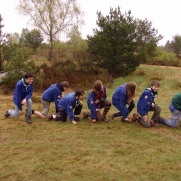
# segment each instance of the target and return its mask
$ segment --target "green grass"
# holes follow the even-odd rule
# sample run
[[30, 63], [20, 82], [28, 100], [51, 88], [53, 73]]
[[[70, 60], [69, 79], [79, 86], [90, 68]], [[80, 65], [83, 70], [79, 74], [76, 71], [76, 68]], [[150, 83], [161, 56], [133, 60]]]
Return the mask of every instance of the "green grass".
[[[66, 123], [52, 121], [48, 122], [35, 116], [32, 117], [33, 125], [26, 124], [24, 115], [18, 118], [2, 119], [0, 123], [0, 180], [5, 181], [90, 181], [119, 181], [173, 181], [177, 181], [181, 180], [181, 159], [180, 155], [181, 151], [181, 127], [171, 128], [163, 125], [160, 127], [145, 128], [137, 123], [131, 124], [122, 123], [119, 118], [107, 123], [101, 122], [95, 124], [90, 122], [90, 119], [82, 120], [76, 125], [72, 125], [68, 119]], [[162, 116], [169, 118], [171, 115], [168, 109], [169, 102], [173, 96], [180, 91], [179, 84], [181, 73], [181, 69], [153, 66], [141, 65], [131, 76], [124, 78], [120, 78], [115, 80], [113, 87], [108, 87], [108, 100], [111, 100], [111, 96], [117, 86], [123, 83], [130, 81], [135, 81], [138, 86], [135, 98], [136, 103], [142, 91], [147, 88], [151, 80], [155, 78], [159, 79], [161, 84], [158, 95], [154, 101], [162, 106]], [[12, 95], [5, 96], [1, 94], [0, 99], [2, 103], [0, 113], [3, 115], [7, 109], [13, 108]], [[41, 111], [40, 97], [41, 93], [35, 93], [33, 107]], [[117, 111], [113, 106], [108, 115]], [[84, 106], [83, 111], [87, 109], [86, 100], [84, 100]], [[54, 112], [54, 105], [52, 102], [50, 112]]]

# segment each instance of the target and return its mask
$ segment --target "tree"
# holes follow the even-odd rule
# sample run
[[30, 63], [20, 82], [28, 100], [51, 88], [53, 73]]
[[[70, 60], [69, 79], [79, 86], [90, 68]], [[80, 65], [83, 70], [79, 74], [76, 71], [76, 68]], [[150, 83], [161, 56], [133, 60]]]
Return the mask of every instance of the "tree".
[[78, 27], [79, 26], [75, 25], [70, 29], [72, 30], [68, 33], [67, 37], [71, 40], [68, 41], [68, 44], [72, 44], [74, 47], [82, 40], [81, 35], [81, 34], [78, 29]]
[[136, 40], [137, 36], [137, 32], [136, 30], [137, 26], [137, 22], [131, 15], [131, 11], [128, 11], [128, 13], [122, 14], [119, 5], [114, 11], [111, 7], [109, 14], [105, 18], [101, 12], [97, 12], [98, 18], [96, 23], [99, 29], [93, 29], [93, 36], [87, 36], [87, 40], [88, 46], [87, 51], [93, 55], [93, 59], [92, 60], [94, 65], [98, 67], [107, 69], [110, 74], [118, 76], [130, 74], [132, 72], [140, 65], [139, 61], [141, 58], [141, 52], [136, 52], [138, 44]]
[[146, 19], [142, 21], [143, 20], [135, 19], [131, 14], [131, 10], [126, 13], [122, 14], [119, 5], [116, 9], [110, 8], [109, 15], [104, 17], [101, 12], [97, 12], [98, 18], [96, 22], [99, 28], [93, 30], [93, 36], [87, 36], [88, 47], [87, 51], [93, 55], [93, 59], [92, 60], [95, 65], [96, 66], [107, 69], [112, 75], [117, 74], [118, 76], [123, 75], [127, 75], [134, 71], [138, 67], [140, 63], [147, 55], [154, 56], [156, 51], [158, 41], [163, 38], [162, 35], [157, 35], [158, 31], [152, 28], [152, 23]]
[[157, 44], [163, 37], [160, 33], [158, 36], [158, 30], [157, 30], [154, 28], [152, 28], [152, 22], [146, 19], [142, 20], [137, 19], [137, 33], [138, 35], [137, 40], [139, 43], [138, 51], [140, 51], [144, 52], [145, 58], [144, 56], [144, 61], [148, 60], [146, 59], [148, 58], [156, 56]]
[[9, 34], [8, 38], [7, 36], [7, 44], [10, 44], [8, 45], [13, 44], [18, 44], [20, 40], [20, 36], [19, 33], [16, 32], [14, 33]]
[[33, 49], [34, 53], [35, 53], [38, 47], [42, 44], [43, 38], [43, 37], [40, 31], [36, 29], [34, 29], [30, 31], [27, 29], [23, 29], [22, 32], [20, 42], [20, 44], [28, 47], [32, 49]]
[[18, 79], [22, 76], [24, 72], [35, 72], [35, 65], [34, 61], [30, 59], [30, 53], [26, 50], [22, 48], [21, 48], [16, 44], [13, 44], [9, 45], [3, 45], [2, 49], [3, 53], [3, 57], [5, 61], [4, 70], [7, 71], [6, 77], [2, 80], [6, 83], [10, 83], [13, 79], [17, 80]]
[[83, 22], [82, 18], [83, 16], [83, 12], [81, 12], [76, 2], [76, 0], [68, 0], [64, 1], [58, 0], [19, 0], [19, 5], [17, 6], [19, 13], [30, 17], [30, 21], [32, 21], [35, 27], [37, 27], [44, 35], [48, 37], [48, 40], [50, 44], [49, 55], [48, 61], [52, 61], [52, 53], [53, 43], [57, 35], [61, 33], [66, 32], [70, 29], [69, 28], [75, 25], [81, 25]]
[[177, 34], [178, 35], [176, 35], [172, 37], [173, 39], [171, 42], [171, 47], [174, 53], [176, 53], [176, 54], [179, 58], [181, 51], [181, 36]]

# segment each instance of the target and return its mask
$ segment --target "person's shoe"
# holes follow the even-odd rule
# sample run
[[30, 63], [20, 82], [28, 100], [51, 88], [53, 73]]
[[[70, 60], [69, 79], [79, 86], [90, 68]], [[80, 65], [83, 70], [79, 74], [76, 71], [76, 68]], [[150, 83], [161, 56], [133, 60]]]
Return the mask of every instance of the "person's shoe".
[[122, 116], [121, 121], [122, 122], [131, 123], [131, 121], [129, 120], [125, 120]]
[[105, 116], [104, 118], [103, 116], [102, 121], [106, 122], [110, 121], [108, 119], [107, 120]]
[[86, 111], [87, 112], [83, 112], [83, 119], [88, 119], [86, 118], [90, 117], [90, 112]]
[[114, 116], [112, 115], [109, 116], [109, 121], [113, 121], [114, 120]]
[[80, 118], [76, 116], [74, 116], [74, 121], [78, 122], [79, 120], [80, 122]]
[[5, 117], [5, 119], [10, 117], [9, 113], [8, 112], [7, 110], [3, 117], [4, 119]]
[[131, 120], [134, 124], [138, 119], [138, 114], [136, 113], [134, 113], [132, 119]]
[[153, 127], [161, 127], [159, 126], [161, 125], [156, 122], [152, 120], [150, 122], [150, 126]]
[[49, 121], [53, 120], [53, 115], [52, 114], [47, 117], [47, 121]]
[[26, 117], [26, 121], [28, 124], [32, 124], [32, 122], [31, 117]]

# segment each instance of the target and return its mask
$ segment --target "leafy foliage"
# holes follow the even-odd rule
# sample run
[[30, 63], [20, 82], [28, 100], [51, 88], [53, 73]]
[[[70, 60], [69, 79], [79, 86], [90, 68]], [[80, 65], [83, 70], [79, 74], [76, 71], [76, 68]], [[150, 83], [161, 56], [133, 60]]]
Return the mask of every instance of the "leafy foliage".
[[181, 51], [181, 36], [177, 34], [178, 35], [173, 36], [173, 40], [171, 42], [171, 49], [175, 52], [173, 53], [177, 53], [176, 54], [179, 58]]
[[34, 29], [30, 31], [27, 29], [23, 29], [22, 32], [21, 36], [20, 43], [21, 44], [30, 48], [33, 49], [34, 54], [35, 53], [38, 47], [42, 44], [43, 38], [43, 37], [40, 31], [36, 29]]
[[18, 46], [19, 45], [14, 44], [13, 46], [13, 44], [8, 46], [6, 45], [5, 44], [2, 48], [4, 58], [6, 61], [4, 65], [4, 70], [7, 71], [7, 74], [5, 78], [4, 77], [4, 82], [9, 83], [10, 83], [12, 79], [17, 79], [21, 78], [25, 71], [26, 72], [32, 72], [32, 74], [35, 70], [35, 64], [33, 60], [28, 60], [30, 59], [30, 55], [29, 52], [26, 51], [26, 49], [23, 49]]
[[145, 57], [147, 55], [153, 56], [155, 51], [156, 51], [157, 43], [162, 37], [161, 35], [157, 36], [158, 31], [151, 27], [152, 23], [147, 20], [142, 21], [137, 19], [134, 19], [131, 15], [131, 10], [126, 13], [122, 14], [119, 5], [116, 9], [110, 8], [109, 15], [104, 17], [101, 12], [97, 12], [98, 18], [96, 22], [99, 28], [93, 30], [94, 36], [87, 36], [87, 40], [88, 46], [87, 51], [93, 55], [92, 63], [101, 68], [107, 69], [109, 73], [113, 75], [113, 76], [128, 75], [134, 71], [140, 64], [140, 63]]

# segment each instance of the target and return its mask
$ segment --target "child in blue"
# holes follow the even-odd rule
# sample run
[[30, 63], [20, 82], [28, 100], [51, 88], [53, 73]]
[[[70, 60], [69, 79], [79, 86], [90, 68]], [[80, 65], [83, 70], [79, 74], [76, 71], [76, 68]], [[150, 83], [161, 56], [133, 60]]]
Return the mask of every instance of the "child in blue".
[[[77, 124], [77, 122], [75, 118], [75, 115], [79, 115], [81, 112], [82, 107], [82, 103], [81, 101], [84, 97], [84, 91], [81, 89], [77, 90], [76, 89], [75, 93], [73, 92], [72, 92], [66, 95], [59, 101], [58, 106], [60, 115], [58, 116], [54, 115], [50, 115], [47, 120], [49, 121], [55, 119], [57, 121], [61, 121], [65, 122], [67, 119], [67, 115], [68, 115], [72, 123], [73, 124]], [[75, 107], [75, 111], [74, 109]]]
[[[98, 120], [102, 120], [107, 121], [106, 118], [106, 116], [111, 106], [111, 102], [105, 99], [107, 98], [106, 88], [102, 83], [100, 80], [96, 80], [93, 85], [92, 89], [89, 93], [87, 101], [88, 108], [90, 109], [90, 113], [89, 114], [91, 118], [93, 123], [97, 122]], [[102, 116], [100, 111], [103, 107], [104, 108], [104, 109]], [[88, 117], [88, 115], [86, 116], [84, 112], [84, 117]]]
[[[138, 122], [145, 127], [147, 127], [147, 128], [151, 126], [157, 126], [159, 125], [155, 122], [158, 122], [160, 118], [161, 108], [159, 105], [155, 104], [154, 99], [157, 94], [158, 88], [159, 90], [159, 85], [160, 85], [158, 80], [153, 80], [150, 87], [144, 90], [144, 91], [141, 95], [138, 101], [137, 106], [137, 113], [140, 115], [138, 119]], [[149, 111], [153, 111], [153, 114], [151, 120], [149, 118], [148, 113]]]
[[[128, 82], [128, 83], [121, 85], [116, 89], [112, 96], [112, 104], [120, 111], [117, 113], [113, 113], [115, 114], [110, 115], [109, 119], [112, 120], [116, 117], [122, 116], [124, 117], [120, 120], [123, 122], [131, 123], [131, 122], [128, 118], [129, 113], [132, 111], [135, 106], [134, 100], [133, 100], [135, 93], [137, 85], [135, 82]], [[128, 108], [127, 106], [128, 104]]]
[[5, 114], [4, 113], [4, 118], [7, 118], [11, 116], [13, 117], [17, 117], [23, 114], [22, 106], [25, 105], [27, 106], [26, 115], [25, 113], [26, 118], [26, 122], [29, 124], [33, 123], [32, 122], [31, 118], [32, 112], [32, 102], [31, 98], [34, 90], [33, 75], [30, 73], [26, 73], [22, 79], [17, 82], [15, 88], [13, 96], [13, 100], [15, 108], [15, 110], [7, 110]]
[[60, 113], [59, 112], [58, 104], [61, 98], [63, 97], [62, 92], [66, 91], [69, 87], [69, 83], [67, 81], [63, 81], [60, 83], [52, 84], [50, 87], [43, 92], [41, 101], [42, 105], [42, 113], [38, 111], [33, 110], [33, 112], [31, 112], [39, 117], [43, 118], [47, 118], [49, 110], [50, 104], [52, 102], [56, 103], [55, 104], [55, 107], [56, 113]]

